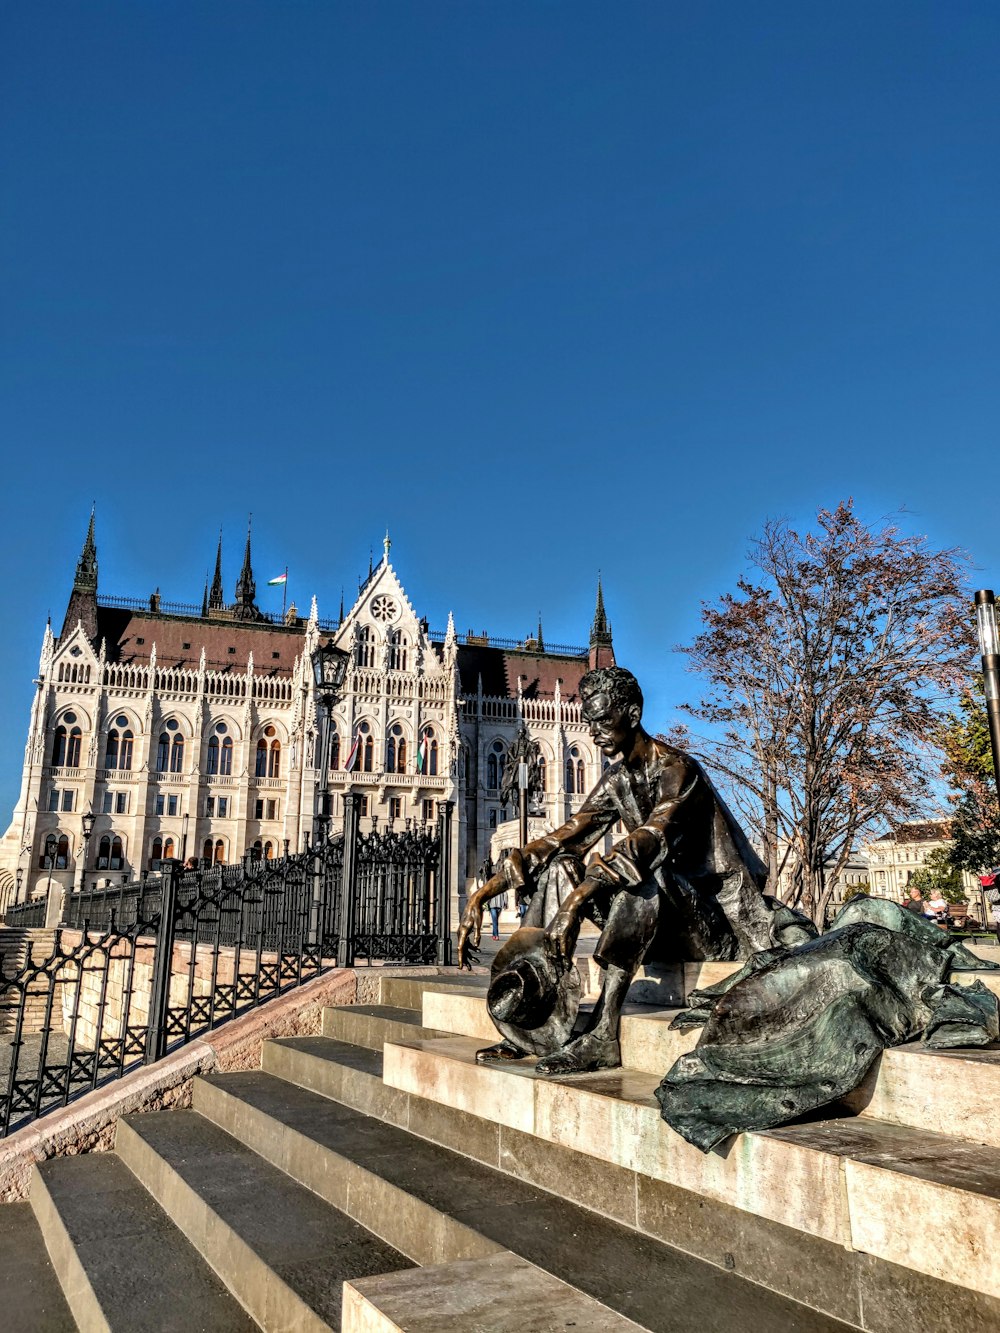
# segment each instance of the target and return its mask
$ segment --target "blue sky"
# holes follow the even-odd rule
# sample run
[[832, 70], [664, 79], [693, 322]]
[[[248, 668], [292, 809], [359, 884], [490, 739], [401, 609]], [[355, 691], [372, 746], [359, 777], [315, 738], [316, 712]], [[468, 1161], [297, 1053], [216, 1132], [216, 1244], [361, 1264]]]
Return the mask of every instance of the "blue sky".
[[939, 3], [435, 3], [37, 3], [21, 0], [0, 15], [0, 419], [6, 464], [0, 511], [8, 574], [0, 594], [0, 825], [14, 800], [45, 613], [60, 625], [91, 503], [96, 502], [102, 592], [198, 601], [223, 526], [228, 590], [235, 584], [248, 511], [253, 511], [258, 584], [289, 566], [289, 595], [333, 615], [390, 527], [394, 561], [414, 603], [433, 623], [521, 636], [541, 613], [549, 641], [585, 642], [600, 567], [619, 657], [643, 680], [655, 729], [698, 690], [673, 647], [695, 634], [700, 606], [733, 586], [751, 537], [768, 517], [808, 518], [850, 494], [871, 520], [902, 510], [901, 525], [971, 552], [975, 585], [1000, 585], [996, 510], [1000, 197], [1000, 7], [962, 0]]

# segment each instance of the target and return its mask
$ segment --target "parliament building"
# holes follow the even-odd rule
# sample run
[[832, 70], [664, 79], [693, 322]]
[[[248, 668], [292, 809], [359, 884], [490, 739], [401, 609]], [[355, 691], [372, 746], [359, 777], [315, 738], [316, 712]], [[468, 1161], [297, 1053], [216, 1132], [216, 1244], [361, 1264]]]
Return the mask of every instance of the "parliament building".
[[328, 778], [335, 829], [347, 791], [362, 794], [362, 828], [437, 820], [442, 802], [453, 802], [453, 884], [463, 893], [495, 843], [496, 829], [517, 814], [502, 803], [501, 779], [508, 750], [522, 721], [540, 749], [543, 790], [538, 820], [553, 828], [575, 811], [600, 774], [602, 761], [581, 718], [578, 683], [588, 668], [615, 662], [600, 584], [587, 648], [546, 647], [541, 630], [521, 641], [456, 631], [452, 615], [441, 634], [411, 604], [389, 557], [390, 541], [360, 587], [355, 604], [335, 619], [320, 620], [315, 597], [307, 617], [291, 605], [283, 616], [268, 615], [257, 607], [249, 532], [233, 602], [224, 596], [221, 539], [213, 578], [199, 606], [101, 595], [92, 515], [60, 632], [45, 628], [28, 731], [19, 799], [0, 847], [0, 907], [44, 893], [54, 881], [68, 891], [155, 871], [165, 857], [229, 863], [254, 853], [266, 859], [301, 850], [314, 825], [320, 782], [322, 713], [311, 668], [313, 651], [329, 642], [350, 654], [347, 675], [331, 719]]

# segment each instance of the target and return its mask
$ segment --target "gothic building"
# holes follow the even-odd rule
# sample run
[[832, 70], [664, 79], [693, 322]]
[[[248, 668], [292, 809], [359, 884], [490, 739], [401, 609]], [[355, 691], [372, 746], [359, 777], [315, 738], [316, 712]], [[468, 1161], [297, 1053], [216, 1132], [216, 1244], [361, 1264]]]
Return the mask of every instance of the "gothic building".
[[[441, 802], [453, 802], [454, 882], [462, 892], [488, 852], [494, 829], [515, 812], [503, 808], [500, 787], [506, 753], [522, 719], [542, 752], [544, 823], [554, 827], [574, 811], [599, 775], [601, 760], [582, 721], [577, 685], [589, 667], [615, 661], [600, 582], [589, 648], [545, 647], [542, 631], [520, 642], [457, 632], [451, 615], [445, 633], [433, 633], [411, 604], [390, 560], [387, 535], [382, 562], [371, 568], [351, 609], [330, 622], [319, 619], [315, 597], [309, 615], [267, 616], [256, 604], [249, 531], [234, 602], [224, 600], [221, 538], [213, 578], [199, 607], [162, 602], [157, 591], [147, 601], [101, 596], [92, 515], [61, 630], [44, 632], [17, 806], [0, 846], [0, 905], [44, 892], [53, 880], [68, 890], [156, 870], [161, 859], [175, 857], [230, 863], [253, 851], [267, 859], [300, 848], [315, 822], [322, 718], [310, 665], [317, 646], [331, 642], [350, 654], [347, 678], [331, 719], [329, 787], [336, 826], [344, 792], [362, 793], [363, 824], [437, 819]], [[88, 840], [83, 816], [95, 815]]]

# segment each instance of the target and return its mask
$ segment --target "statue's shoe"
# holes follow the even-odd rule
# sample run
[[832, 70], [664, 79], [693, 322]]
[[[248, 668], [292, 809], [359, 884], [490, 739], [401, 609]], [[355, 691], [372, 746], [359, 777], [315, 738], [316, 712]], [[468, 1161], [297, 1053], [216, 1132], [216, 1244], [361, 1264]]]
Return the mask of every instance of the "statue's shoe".
[[504, 1063], [525, 1059], [526, 1053], [508, 1041], [504, 1040], [492, 1046], [481, 1049], [476, 1053], [476, 1062], [485, 1064], [494, 1063]]
[[539, 1060], [535, 1067], [537, 1073], [552, 1076], [585, 1073], [603, 1069], [617, 1068], [621, 1066], [620, 1042], [599, 1039], [585, 1033], [560, 1051]]

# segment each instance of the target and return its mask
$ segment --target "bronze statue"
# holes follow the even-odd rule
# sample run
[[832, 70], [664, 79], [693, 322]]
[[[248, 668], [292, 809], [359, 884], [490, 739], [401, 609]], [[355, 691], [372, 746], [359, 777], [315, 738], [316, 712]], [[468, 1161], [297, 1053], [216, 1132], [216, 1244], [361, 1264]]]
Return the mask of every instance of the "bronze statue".
[[519, 794], [518, 771], [521, 762], [527, 763], [528, 781], [527, 787], [529, 804], [533, 803], [541, 793], [542, 789], [540, 757], [540, 749], [538, 743], [530, 737], [525, 724], [521, 721], [515, 739], [508, 752], [501, 780], [501, 800], [503, 804], [517, 807]]
[[[477, 1055], [483, 1062], [512, 1060], [539, 1053], [538, 1072], [562, 1075], [618, 1066], [621, 1062], [618, 1036], [620, 1012], [632, 979], [643, 960], [734, 959], [780, 943], [795, 944], [815, 933], [810, 923], [762, 894], [766, 871], [704, 771], [693, 757], [649, 735], [641, 726], [643, 698], [635, 676], [620, 667], [588, 671], [579, 685], [584, 719], [600, 752], [620, 759], [606, 770], [578, 813], [557, 830], [512, 851], [497, 873], [471, 895], [458, 932], [459, 967], [469, 967], [469, 949], [479, 944], [484, 903], [504, 888], [531, 898], [523, 926], [495, 957], [488, 1004], [504, 1040]], [[581, 1033], [572, 1030], [581, 988], [572, 959], [583, 917], [593, 920], [603, 931], [593, 954], [606, 970], [600, 996]], [[629, 832], [606, 852], [597, 852], [585, 866], [583, 856], [606, 838], [619, 819]]]

